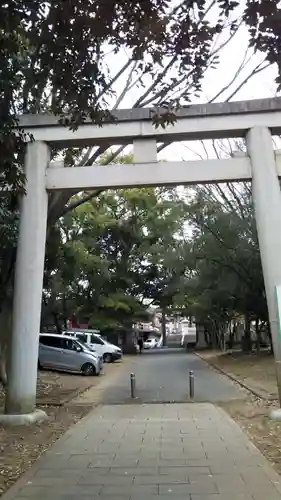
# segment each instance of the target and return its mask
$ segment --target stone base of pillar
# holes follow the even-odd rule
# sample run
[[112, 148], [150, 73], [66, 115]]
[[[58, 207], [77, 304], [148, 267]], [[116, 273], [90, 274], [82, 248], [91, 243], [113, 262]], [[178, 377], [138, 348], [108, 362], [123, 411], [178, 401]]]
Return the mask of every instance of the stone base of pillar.
[[26, 426], [30, 425], [47, 420], [48, 416], [47, 415], [43, 410], [35, 410], [34, 412], [27, 414], [0, 414], [0, 425], [5, 426], [20, 426], [18, 425]]

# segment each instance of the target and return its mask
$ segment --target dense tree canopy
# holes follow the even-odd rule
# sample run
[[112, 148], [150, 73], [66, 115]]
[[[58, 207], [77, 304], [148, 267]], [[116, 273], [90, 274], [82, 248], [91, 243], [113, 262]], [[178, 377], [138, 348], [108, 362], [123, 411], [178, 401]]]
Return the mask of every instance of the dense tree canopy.
[[[0, 5], [0, 92], [1, 106], [0, 129], [0, 149], [2, 178], [17, 190], [23, 185], [22, 158], [23, 137], [14, 134], [12, 128], [16, 123], [17, 115], [23, 113], [50, 111], [62, 116], [66, 124], [74, 128], [88, 115], [96, 123], [102, 122], [108, 114], [108, 104], [114, 91], [113, 84], [119, 75], [113, 75], [105, 57], [108, 52], [121, 53], [124, 49], [130, 55], [126, 65], [134, 64], [134, 74], [141, 80], [149, 77], [154, 83], [151, 102], [158, 105], [183, 104], [190, 100], [190, 92], [199, 91], [202, 76], [208, 66], [216, 63], [217, 54], [213, 54], [212, 45], [216, 35], [224, 29], [229, 18], [230, 29], [234, 31], [238, 24], [245, 23], [249, 28], [251, 45], [265, 53], [269, 61], [278, 63], [280, 50], [280, 3], [273, 0], [247, 0], [242, 5], [235, 0], [198, 0], [194, 1], [168, 0], [138, 0], [131, 2], [124, 0], [110, 0], [103, 2], [97, 0], [45, 1], [29, 1], [9, 0]], [[166, 91], [181, 82], [185, 83], [179, 96]], [[167, 74], [172, 65], [174, 70], [174, 77]], [[216, 14], [208, 15], [214, 6]]]
[[[79, 316], [93, 327], [97, 328], [128, 326], [146, 315], [148, 304], [152, 304], [166, 312], [193, 316], [215, 335], [218, 344], [228, 326], [235, 318], [242, 317], [247, 322], [255, 321], [257, 325], [268, 323], [268, 317], [256, 230], [253, 212], [250, 184], [229, 184], [220, 186], [199, 186], [194, 189], [128, 189], [103, 193], [76, 208], [72, 214], [68, 213], [55, 225], [48, 245], [44, 292], [43, 323], [56, 324], [59, 329], [72, 314]], [[130, 154], [117, 158], [119, 162], [131, 161]]]
[[[158, 189], [130, 189], [132, 190], [109, 191], [84, 204], [60, 220], [56, 232], [58, 239], [52, 237], [48, 246], [44, 297], [46, 313], [59, 314], [61, 324], [73, 314], [79, 316], [93, 327], [120, 326], [132, 325], [133, 321], [145, 316], [147, 303], [161, 303], [164, 283], [166, 288], [170, 286], [170, 274], [174, 272], [178, 258], [175, 254], [176, 239], [181, 231], [184, 213], [182, 203], [174, 190]], [[167, 262], [167, 252], [173, 254], [173, 261]]]

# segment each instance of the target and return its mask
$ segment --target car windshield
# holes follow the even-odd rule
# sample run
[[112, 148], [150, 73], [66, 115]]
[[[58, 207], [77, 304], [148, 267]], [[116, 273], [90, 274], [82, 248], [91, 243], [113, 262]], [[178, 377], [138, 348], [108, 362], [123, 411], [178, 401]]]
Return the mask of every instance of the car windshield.
[[95, 352], [95, 349], [94, 349], [89, 346], [90, 345], [86, 343], [82, 340], [75, 339], [76, 343], [82, 348], [86, 348], [86, 349], [91, 351], [94, 352]]

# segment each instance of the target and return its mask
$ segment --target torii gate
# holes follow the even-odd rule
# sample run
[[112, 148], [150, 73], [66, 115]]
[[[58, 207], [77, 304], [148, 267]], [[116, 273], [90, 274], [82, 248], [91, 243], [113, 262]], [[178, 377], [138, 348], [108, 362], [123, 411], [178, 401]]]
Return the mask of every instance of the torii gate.
[[[162, 129], [155, 129], [152, 122], [150, 109], [119, 110], [113, 113], [118, 120], [106, 123], [101, 127], [88, 122], [82, 125], [74, 132], [61, 125], [55, 117], [48, 115], [26, 115], [21, 117], [20, 124], [35, 140], [27, 145], [25, 168], [27, 183], [27, 192], [22, 201], [15, 279], [11, 357], [6, 405], [6, 414], [31, 414], [35, 408], [38, 352], [48, 201], [48, 192], [58, 190], [85, 190], [89, 189], [188, 184], [229, 181], [253, 180], [253, 198], [270, 321], [276, 361], [279, 393], [281, 398], [281, 345], [278, 337], [277, 308], [275, 300], [275, 287], [281, 284], [281, 196], [278, 176], [281, 176], [281, 158], [273, 152], [272, 135], [281, 134], [281, 98], [198, 105], [183, 108], [176, 113], [177, 122]], [[246, 137], [248, 154], [229, 159], [170, 162], [157, 162], [157, 142], [226, 138]], [[62, 147], [110, 144], [132, 144], [134, 151], [134, 163], [130, 165], [115, 165], [72, 168], [53, 167], [50, 163], [50, 151], [53, 145]]]

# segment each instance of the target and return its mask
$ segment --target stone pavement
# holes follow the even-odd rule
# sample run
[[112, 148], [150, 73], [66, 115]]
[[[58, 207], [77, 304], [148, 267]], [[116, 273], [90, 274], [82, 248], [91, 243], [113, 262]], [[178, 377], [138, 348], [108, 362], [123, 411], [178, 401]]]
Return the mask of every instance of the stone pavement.
[[239, 427], [227, 415], [223, 410], [210, 404], [189, 404], [114, 405], [97, 407], [94, 411], [66, 433], [36, 464], [22, 479], [3, 496], [1, 500], [75, 500], [151, 500], [172, 498], [178, 500], [281, 500], [281, 484], [279, 476], [275, 473], [267, 461], [250, 442]]

